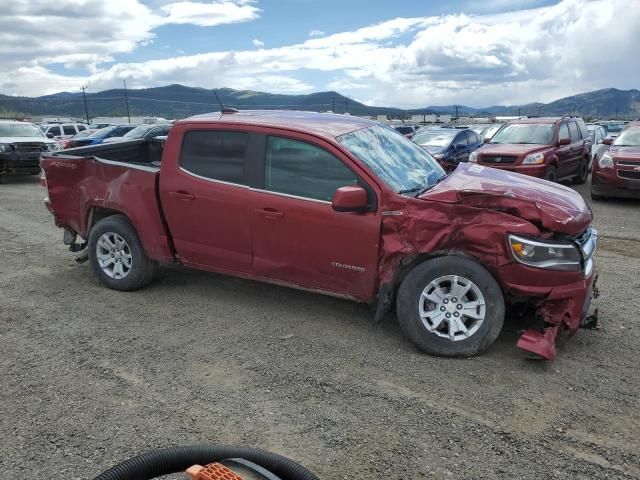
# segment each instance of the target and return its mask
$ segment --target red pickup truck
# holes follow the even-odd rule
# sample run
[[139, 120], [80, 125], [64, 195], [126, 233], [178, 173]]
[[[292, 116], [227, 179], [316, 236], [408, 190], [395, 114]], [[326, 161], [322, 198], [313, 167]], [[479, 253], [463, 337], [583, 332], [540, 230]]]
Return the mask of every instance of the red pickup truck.
[[592, 213], [579, 194], [566, 187], [478, 165], [462, 164], [448, 177], [431, 155], [389, 127], [357, 117], [299, 112], [247, 111], [196, 116], [176, 123], [165, 142], [137, 141], [73, 149], [41, 157], [47, 208], [53, 213], [56, 225], [65, 229], [64, 240], [75, 252], [83, 249], [100, 281], [109, 288], [132, 291], [150, 283], [159, 264], [177, 262], [190, 267], [291, 286], [373, 304], [378, 320], [395, 304], [402, 330], [422, 351], [441, 356], [468, 356], [482, 352], [494, 342], [502, 328], [505, 311], [539, 322], [520, 337], [518, 346], [547, 359], [555, 358], [555, 339], [562, 330], [572, 334], [585, 325], [594, 287], [595, 230], [590, 227]]

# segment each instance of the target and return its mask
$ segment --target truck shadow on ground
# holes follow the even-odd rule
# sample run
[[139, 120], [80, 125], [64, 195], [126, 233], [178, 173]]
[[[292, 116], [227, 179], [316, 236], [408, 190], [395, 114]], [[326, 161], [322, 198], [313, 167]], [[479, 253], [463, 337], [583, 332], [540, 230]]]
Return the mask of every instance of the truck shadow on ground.
[[[377, 324], [373, 323], [374, 310], [371, 306], [339, 298], [284, 286], [189, 269], [181, 266], [172, 265], [162, 268], [156, 281], [148, 288], [157, 289], [168, 295], [177, 287], [182, 287], [180, 292], [194, 299], [206, 297], [222, 304], [243, 305], [237, 314], [242, 317], [245, 308], [249, 311], [258, 304], [262, 310], [269, 312], [272, 321], [285, 317], [297, 317], [301, 323], [311, 325], [315, 328], [322, 328], [342, 330], [347, 325], [363, 329], [362, 335], [377, 343], [379, 341], [389, 347], [409, 350], [414, 353], [419, 351], [403, 334], [398, 324], [395, 309], [386, 314], [383, 320]], [[525, 359], [523, 353], [515, 345], [522, 331], [530, 326], [530, 322], [526, 322], [514, 316], [508, 316], [505, 320], [502, 332], [492, 347], [482, 355], [497, 358], [508, 357]], [[527, 363], [544, 365], [548, 362], [527, 361]]]

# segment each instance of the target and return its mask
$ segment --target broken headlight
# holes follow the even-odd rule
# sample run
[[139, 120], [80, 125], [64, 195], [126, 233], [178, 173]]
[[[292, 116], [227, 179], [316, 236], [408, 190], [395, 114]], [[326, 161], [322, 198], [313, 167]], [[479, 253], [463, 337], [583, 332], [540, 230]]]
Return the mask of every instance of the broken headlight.
[[515, 260], [526, 265], [538, 268], [557, 270], [574, 271], [581, 271], [581, 255], [576, 246], [571, 243], [566, 243], [543, 241], [515, 235], [508, 235], [508, 241], [509, 247]]

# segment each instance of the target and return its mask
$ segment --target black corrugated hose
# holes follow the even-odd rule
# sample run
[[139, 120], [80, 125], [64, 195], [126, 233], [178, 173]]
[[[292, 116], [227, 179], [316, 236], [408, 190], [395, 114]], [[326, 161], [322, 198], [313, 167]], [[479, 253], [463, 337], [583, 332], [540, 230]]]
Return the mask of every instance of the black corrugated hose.
[[302, 466], [283, 456], [260, 449], [220, 445], [196, 445], [194, 446], [176, 447], [156, 450], [137, 456], [109, 469], [97, 476], [94, 480], [148, 480], [159, 476], [182, 472], [194, 464], [202, 465], [231, 458], [242, 458], [257, 464], [270, 471], [284, 480], [320, 480], [317, 476]]

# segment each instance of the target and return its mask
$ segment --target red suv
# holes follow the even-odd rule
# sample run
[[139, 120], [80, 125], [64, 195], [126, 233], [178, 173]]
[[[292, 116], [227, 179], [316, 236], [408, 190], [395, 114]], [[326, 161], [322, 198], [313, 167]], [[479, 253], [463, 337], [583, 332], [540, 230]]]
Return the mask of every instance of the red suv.
[[593, 165], [591, 196], [595, 200], [610, 197], [640, 198], [640, 122], [633, 122], [626, 127], [613, 142], [610, 138], [605, 139], [603, 143], [611, 145], [610, 149], [601, 156]]
[[512, 121], [507, 123], [484, 145], [470, 155], [469, 161], [501, 169], [520, 173], [556, 182], [562, 180], [572, 179], [576, 184], [585, 184], [588, 177], [592, 142], [586, 124], [579, 118], [535, 118]]
[[569, 188], [465, 162], [448, 176], [429, 153], [387, 126], [356, 117], [298, 112], [256, 112], [213, 114], [177, 121], [164, 144], [156, 140], [140, 140], [72, 149], [58, 155], [42, 155], [43, 181], [49, 196], [45, 202], [65, 234], [63, 238], [73, 251], [83, 251], [103, 285], [116, 290], [134, 290], [150, 283], [159, 265], [174, 262], [195, 268], [320, 292], [374, 305], [378, 320], [395, 304], [403, 331], [423, 350], [436, 355], [463, 356], [481, 353], [495, 341], [502, 327], [506, 311], [527, 312], [539, 322], [540, 329], [527, 330], [517, 345], [546, 359], [555, 357], [555, 338], [561, 332], [575, 333], [588, 314], [595, 279], [594, 260], [596, 233], [590, 226], [592, 213], [580, 195]]

